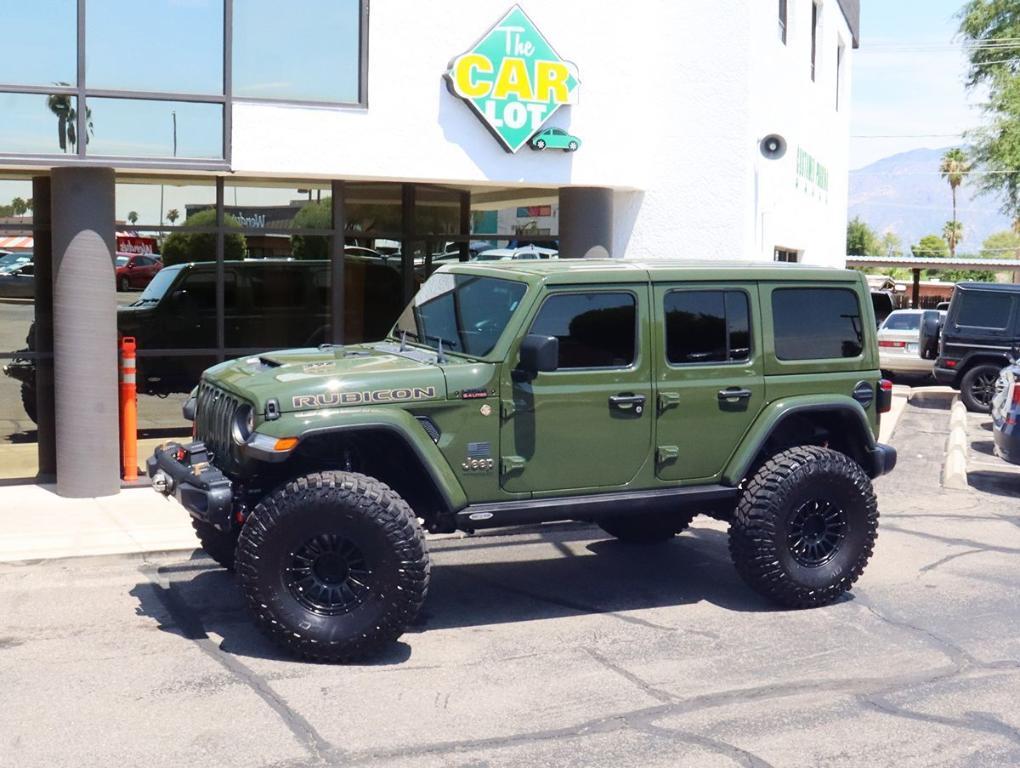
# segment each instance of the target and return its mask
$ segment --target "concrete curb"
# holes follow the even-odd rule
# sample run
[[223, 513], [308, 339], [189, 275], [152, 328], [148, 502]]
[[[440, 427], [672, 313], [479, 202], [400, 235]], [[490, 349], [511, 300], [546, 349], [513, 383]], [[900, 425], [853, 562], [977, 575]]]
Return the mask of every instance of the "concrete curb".
[[967, 425], [967, 413], [966, 408], [958, 396], [953, 398], [950, 419], [950, 431], [946, 445], [946, 456], [942, 474], [942, 484], [944, 488], [956, 490], [965, 490], [969, 488], [967, 480], [967, 458], [968, 448]]

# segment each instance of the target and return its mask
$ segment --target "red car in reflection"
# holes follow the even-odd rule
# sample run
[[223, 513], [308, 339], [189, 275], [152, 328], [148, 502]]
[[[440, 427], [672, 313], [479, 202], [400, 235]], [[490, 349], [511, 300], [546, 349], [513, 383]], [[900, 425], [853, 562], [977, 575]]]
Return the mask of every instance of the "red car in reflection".
[[117, 289], [121, 291], [138, 290], [144, 289], [158, 272], [163, 268], [163, 264], [157, 256], [151, 255], [127, 254], [117, 253], [115, 267]]

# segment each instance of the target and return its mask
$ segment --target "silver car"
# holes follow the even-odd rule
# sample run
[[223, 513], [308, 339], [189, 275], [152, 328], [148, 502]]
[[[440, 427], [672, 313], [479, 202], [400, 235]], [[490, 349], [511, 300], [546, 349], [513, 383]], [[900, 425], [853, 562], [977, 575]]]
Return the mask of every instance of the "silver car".
[[[889, 314], [880, 326], [877, 334], [881, 369], [892, 373], [923, 374], [932, 372], [933, 361], [922, 359], [919, 353], [919, 344], [921, 319], [926, 310], [896, 310]], [[947, 313], [939, 312], [943, 317]]]

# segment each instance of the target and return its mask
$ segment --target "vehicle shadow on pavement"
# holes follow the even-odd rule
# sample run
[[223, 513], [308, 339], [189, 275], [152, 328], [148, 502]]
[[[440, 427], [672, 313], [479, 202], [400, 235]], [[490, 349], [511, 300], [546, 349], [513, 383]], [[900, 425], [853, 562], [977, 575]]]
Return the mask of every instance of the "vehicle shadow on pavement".
[[[730, 561], [726, 533], [696, 526], [671, 541], [652, 545], [634, 545], [611, 539], [591, 541], [597, 529], [566, 530], [523, 541], [500, 537], [498, 543], [484, 539], [439, 541], [433, 549], [433, 564], [429, 594], [420, 616], [408, 633], [586, 615], [604, 614], [634, 624], [672, 630], [655, 622], [657, 617], [634, 615], [642, 610], [707, 602], [730, 611], [771, 612], [783, 610], [752, 591], [739, 577]], [[238, 656], [287, 661], [294, 658], [277, 648], [254, 627], [235, 576], [219, 567], [197, 550], [191, 558], [157, 568], [151, 565], [148, 580], [137, 583], [129, 592], [138, 601], [137, 614], [155, 619], [160, 630], [200, 643], [218, 643], [219, 650]], [[410, 658], [411, 648], [398, 642], [388, 652], [368, 662], [372, 665], [400, 664]]]
[[967, 484], [976, 490], [986, 493], [1013, 498], [1020, 496], [1020, 474], [1004, 472], [982, 470], [984, 471], [967, 471]]

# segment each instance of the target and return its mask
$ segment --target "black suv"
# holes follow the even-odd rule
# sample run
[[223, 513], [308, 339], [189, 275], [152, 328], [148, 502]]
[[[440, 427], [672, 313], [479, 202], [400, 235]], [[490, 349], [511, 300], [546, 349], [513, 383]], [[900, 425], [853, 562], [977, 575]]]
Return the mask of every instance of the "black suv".
[[[118, 334], [135, 337], [140, 351], [175, 350], [173, 355], [140, 355], [138, 359], [138, 393], [161, 395], [190, 392], [205, 369], [217, 361], [209, 352], [217, 347], [216, 262], [198, 262], [168, 266], [158, 272], [135, 303], [117, 308]], [[314, 346], [329, 340], [330, 312], [330, 270], [328, 260], [246, 260], [224, 262], [224, 342], [234, 354], [291, 347]], [[345, 257], [345, 333], [349, 343], [385, 337], [403, 307], [403, 284], [398, 261], [391, 264], [350, 254]], [[2, 372], [22, 382], [22, 399], [27, 415], [36, 421], [35, 364], [29, 355], [16, 356]], [[34, 323], [29, 333], [27, 352], [34, 351]], [[195, 350], [195, 355], [182, 355], [181, 350]]]
[[1010, 363], [1020, 343], [1020, 285], [965, 282], [956, 286], [946, 317], [941, 322], [937, 311], [926, 312], [922, 324], [920, 351], [923, 358], [935, 360], [934, 375], [938, 382], [960, 390], [960, 398], [971, 412], [989, 413], [999, 372]]

